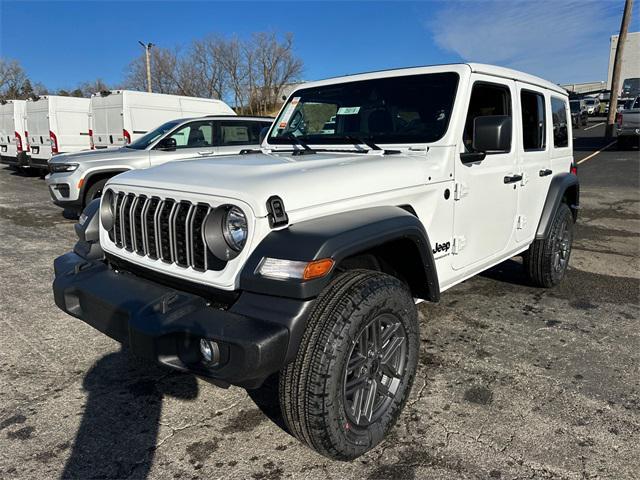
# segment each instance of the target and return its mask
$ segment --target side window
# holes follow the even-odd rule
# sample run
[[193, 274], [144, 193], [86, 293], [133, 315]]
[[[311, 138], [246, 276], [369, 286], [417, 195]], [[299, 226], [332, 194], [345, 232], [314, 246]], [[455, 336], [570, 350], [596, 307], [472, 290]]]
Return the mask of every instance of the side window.
[[523, 134], [523, 147], [525, 151], [532, 150], [545, 150], [545, 110], [544, 97], [542, 94], [530, 91], [522, 90], [520, 96], [521, 102]]
[[637, 97], [635, 101], [632, 108], [636, 109], [639, 108], [640, 108], [640, 97]]
[[485, 116], [505, 115], [510, 117], [512, 114], [510, 90], [505, 86], [495, 84], [483, 83], [476, 83], [473, 87], [463, 135], [463, 141], [467, 151], [472, 151], [473, 131], [475, 118]]
[[568, 147], [568, 130], [566, 108], [566, 101], [556, 97], [551, 97], [551, 105], [553, 124], [554, 147], [557, 148]]
[[232, 146], [258, 144], [260, 131], [266, 124], [257, 122], [239, 121], [226, 121], [220, 122], [219, 127], [218, 146]]
[[188, 148], [209, 147], [213, 145], [213, 127], [211, 122], [205, 121], [201, 121], [199, 122], [191, 122], [172, 133], [170, 137], [175, 139], [176, 141], [177, 148]]

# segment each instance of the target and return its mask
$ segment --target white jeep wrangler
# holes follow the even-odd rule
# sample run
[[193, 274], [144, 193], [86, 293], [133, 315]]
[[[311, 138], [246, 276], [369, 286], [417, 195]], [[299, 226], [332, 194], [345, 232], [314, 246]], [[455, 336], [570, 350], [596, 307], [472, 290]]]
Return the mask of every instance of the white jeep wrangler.
[[419, 349], [418, 300], [437, 302], [443, 291], [515, 255], [523, 254], [525, 271], [533, 284], [548, 288], [560, 282], [567, 270], [580, 191], [572, 160], [571, 119], [566, 91], [547, 81], [504, 68], [474, 64], [462, 64], [392, 70], [325, 80], [303, 85], [291, 95], [258, 150], [234, 157], [172, 163], [116, 176], [107, 183], [102, 199], [90, 203], [76, 227], [79, 239], [73, 251], [55, 260], [54, 298], [60, 308], [128, 346], [136, 354], [203, 377], [221, 386], [233, 384], [250, 389], [260, 387], [266, 378], [278, 372], [281, 411], [291, 433], [326, 457], [351, 460], [377, 445], [394, 424], [408, 398], [415, 375]]

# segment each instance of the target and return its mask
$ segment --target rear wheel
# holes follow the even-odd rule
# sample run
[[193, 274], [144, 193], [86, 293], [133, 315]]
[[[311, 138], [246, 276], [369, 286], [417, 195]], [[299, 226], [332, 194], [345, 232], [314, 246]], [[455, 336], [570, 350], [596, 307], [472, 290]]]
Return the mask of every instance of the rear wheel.
[[574, 223], [573, 216], [569, 207], [566, 203], [561, 203], [556, 212], [548, 238], [534, 241], [523, 257], [525, 270], [529, 278], [535, 285], [548, 288], [556, 285], [563, 279], [567, 269], [571, 252], [574, 230]]
[[87, 206], [91, 201], [102, 196], [103, 189], [108, 179], [103, 179], [97, 181], [91, 185], [85, 194], [84, 201], [84, 205], [82, 206]]
[[409, 395], [416, 370], [419, 346], [417, 310], [410, 293], [401, 281], [387, 274], [364, 270], [353, 270], [340, 275], [321, 294], [311, 315], [297, 357], [281, 372], [279, 393], [282, 413], [289, 430], [300, 440], [323, 455], [334, 459], [347, 460], [356, 458], [377, 445], [395, 423]]

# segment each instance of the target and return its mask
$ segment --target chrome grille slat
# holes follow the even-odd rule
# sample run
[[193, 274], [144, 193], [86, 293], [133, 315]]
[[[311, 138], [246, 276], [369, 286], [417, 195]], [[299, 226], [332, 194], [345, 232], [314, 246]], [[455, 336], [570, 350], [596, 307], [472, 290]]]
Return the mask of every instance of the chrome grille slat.
[[203, 272], [210, 270], [221, 270], [225, 264], [211, 255], [206, 245], [203, 231], [206, 218], [214, 209], [208, 204], [143, 195], [138, 195], [126, 192], [118, 192], [114, 198], [114, 229], [109, 232], [109, 237], [118, 248], [130, 253], [148, 257], [154, 260], [159, 259], [166, 263]]

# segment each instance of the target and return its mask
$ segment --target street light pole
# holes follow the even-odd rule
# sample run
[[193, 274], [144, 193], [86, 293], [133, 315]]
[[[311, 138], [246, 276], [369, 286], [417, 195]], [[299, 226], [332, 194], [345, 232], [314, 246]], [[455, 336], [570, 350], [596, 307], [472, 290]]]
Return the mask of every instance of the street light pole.
[[613, 136], [614, 124], [616, 120], [618, 93], [620, 89], [620, 72], [622, 64], [622, 57], [628, 29], [632, 14], [633, 0], [626, 0], [615, 54], [609, 104], [609, 109], [605, 134], [607, 138]]
[[139, 44], [145, 49], [146, 61], [147, 88], [148, 93], [152, 93], [151, 74], [151, 67], [150, 50], [153, 45], [152, 43], [146, 43], [146, 44], [139, 40]]

